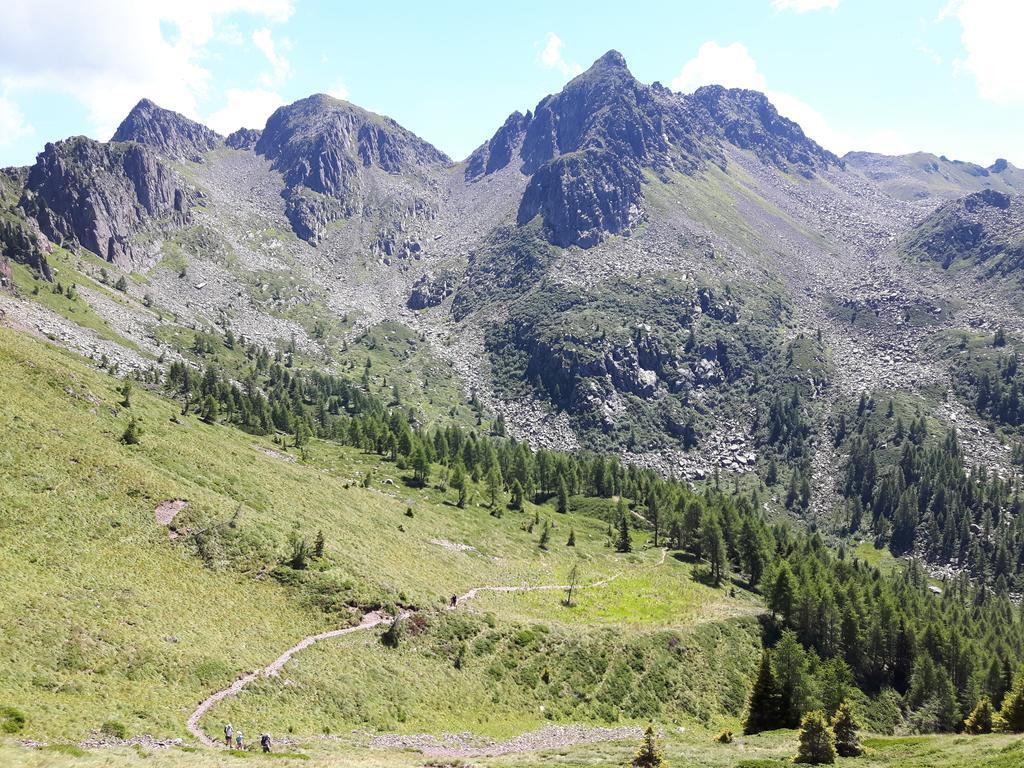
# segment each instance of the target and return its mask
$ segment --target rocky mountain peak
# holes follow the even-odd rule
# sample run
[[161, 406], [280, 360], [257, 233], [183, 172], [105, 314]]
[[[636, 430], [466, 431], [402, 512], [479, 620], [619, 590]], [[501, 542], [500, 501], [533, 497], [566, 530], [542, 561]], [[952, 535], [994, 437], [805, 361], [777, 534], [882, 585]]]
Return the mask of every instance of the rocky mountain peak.
[[112, 141], [132, 141], [149, 146], [162, 155], [179, 160], [200, 161], [205, 153], [214, 148], [222, 137], [211, 129], [176, 112], [162, 108], [150, 100], [143, 97], [130, 112], [115, 132]]
[[807, 137], [797, 123], [781, 115], [765, 94], [757, 91], [711, 85], [702, 87], [686, 98], [699, 110], [706, 124], [725, 140], [737, 147], [755, 152], [762, 160], [785, 170], [794, 170], [805, 176], [812, 176], [816, 171], [832, 166], [842, 166], [842, 160]]
[[286, 211], [297, 235], [315, 244], [322, 238], [329, 222], [375, 209], [379, 203], [375, 198], [385, 186], [403, 187], [396, 195], [414, 209], [423, 207], [410, 188], [429, 186], [429, 176], [452, 163], [446, 155], [393, 120], [324, 94], [316, 94], [275, 110], [255, 144], [255, 151], [271, 160], [274, 168], [281, 172], [285, 183]]
[[166, 163], [148, 146], [133, 142], [101, 143], [85, 137], [75, 137], [63, 141], [47, 144], [28, 173], [19, 208], [38, 223], [45, 236], [56, 243], [76, 242], [105, 259], [126, 268], [135, 268], [146, 264], [153, 255], [148, 244], [135, 236], [146, 227], [166, 228], [188, 224], [194, 195]]

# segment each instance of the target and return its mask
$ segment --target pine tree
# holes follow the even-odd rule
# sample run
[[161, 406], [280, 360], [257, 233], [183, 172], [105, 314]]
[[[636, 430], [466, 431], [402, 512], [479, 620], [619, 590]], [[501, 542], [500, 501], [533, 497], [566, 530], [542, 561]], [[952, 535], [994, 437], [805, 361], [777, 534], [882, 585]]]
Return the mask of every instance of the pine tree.
[[557, 493], [557, 511], [560, 513], [566, 513], [568, 510], [568, 489], [564, 477], [559, 474]]
[[998, 718], [999, 730], [1006, 732], [1019, 733], [1024, 732], [1024, 671], [1017, 677], [1011, 690], [1005, 695]]
[[550, 526], [546, 520], [542, 529], [538, 545], [541, 550], [547, 550], [550, 539]]
[[570, 529], [570, 531], [566, 546], [571, 547], [575, 547], [576, 543], [574, 529]]
[[212, 395], [207, 395], [203, 402], [200, 416], [203, 421], [208, 424], [215, 424], [219, 416], [219, 410], [217, 402]]
[[457, 506], [460, 508], [464, 508], [466, 504], [467, 494], [467, 480], [465, 468], [461, 460], [457, 459], [452, 469], [450, 484], [458, 493]]
[[662, 754], [658, 746], [656, 738], [652, 726], [648, 726], [645, 731], [643, 743], [632, 761], [633, 768], [659, 768], [665, 765]]
[[972, 711], [964, 722], [964, 728], [967, 733], [976, 735], [992, 733], [993, 727], [993, 713], [990, 699], [986, 696], [982, 696], [978, 701]]
[[835, 742], [835, 749], [838, 755], [844, 757], [855, 757], [864, 753], [861, 745], [858, 732], [860, 727], [854, 718], [848, 703], [844, 700], [839, 706], [832, 720], [831, 725]]
[[490, 505], [492, 510], [496, 509], [502, 483], [501, 472], [496, 462], [489, 467], [486, 477], [486, 482]]
[[323, 530], [319, 530], [314, 543], [313, 552], [313, 558], [321, 558], [324, 556], [325, 548], [325, 536]]
[[782, 711], [782, 697], [772, 668], [770, 652], [766, 649], [762, 653], [762, 658], [757, 677], [751, 689], [747, 705], [747, 714], [743, 726], [745, 734], [754, 734], [767, 730], [772, 730], [782, 726], [784, 715]]
[[518, 479], [513, 481], [511, 488], [511, 500], [510, 505], [512, 509], [520, 510], [523, 508], [524, 490], [522, 485]]
[[813, 711], [806, 714], [801, 722], [798, 752], [794, 760], [796, 763], [817, 765], [834, 763], [836, 755], [833, 736], [824, 715], [821, 711]]
[[414, 481], [421, 487], [426, 486], [429, 480], [430, 468], [430, 462], [423, 444], [417, 441], [410, 458], [410, 463], [414, 473]]
[[624, 514], [619, 518], [618, 529], [618, 536], [616, 544], [616, 550], [621, 553], [628, 553], [632, 551], [632, 546], [631, 542], [629, 524], [627, 516]]

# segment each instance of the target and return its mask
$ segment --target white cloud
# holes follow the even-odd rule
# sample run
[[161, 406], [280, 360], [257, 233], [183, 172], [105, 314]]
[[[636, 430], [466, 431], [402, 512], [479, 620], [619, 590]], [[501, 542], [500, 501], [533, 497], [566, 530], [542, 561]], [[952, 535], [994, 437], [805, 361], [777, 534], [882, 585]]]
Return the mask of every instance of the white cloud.
[[[278, 52], [278, 48], [273, 39], [272, 31], [265, 27], [254, 31], [252, 35], [252, 42], [265, 57], [271, 66], [271, 72], [260, 76], [263, 84], [271, 87], [282, 83], [288, 76], [290, 72], [290, 64], [286, 58]], [[286, 41], [281, 47], [288, 47]]]
[[671, 82], [671, 89], [682, 92], [690, 92], [703, 85], [718, 84], [730, 88], [745, 88], [764, 91], [766, 87], [765, 77], [758, 71], [756, 62], [743, 44], [737, 42], [723, 47], [716, 42], [710, 41], [701, 45], [696, 56], [685, 63], [680, 72]]
[[33, 127], [26, 122], [19, 105], [4, 95], [0, 95], [0, 146], [5, 146], [33, 133]]
[[794, 11], [798, 13], [803, 13], [827, 9], [834, 10], [838, 8], [841, 0], [772, 0], [772, 7], [777, 12], [788, 10]]
[[208, 116], [206, 123], [215, 130], [224, 135], [229, 134], [240, 128], [263, 128], [267, 119], [276, 109], [284, 104], [283, 98], [275, 92], [261, 89], [246, 90], [240, 89], [227, 89], [226, 94], [226, 104]]
[[571, 77], [579, 74], [584, 70], [579, 63], [567, 61], [564, 57], [562, 51], [564, 43], [555, 33], [548, 33], [545, 44], [538, 57], [540, 62], [545, 68], [557, 70], [564, 76]]
[[950, 17], [957, 18], [961, 27], [961, 39], [966, 54], [963, 60], [954, 62], [955, 71], [964, 70], [974, 76], [980, 97], [988, 101], [1004, 104], [1024, 104], [1024, 79], [1020, 76], [1024, 68], [1024, 47], [1020, 43], [1020, 31], [1024, 26], [1024, 4], [1017, 0], [953, 0], [940, 12], [939, 21]]
[[137, 2], [130, 0], [93, 0], [87, 4], [53, 0], [5, 0], [0, 5], [0, 65], [4, 88], [10, 93], [44, 91], [66, 94], [85, 106], [95, 136], [106, 140], [137, 100], [146, 96], [166, 107], [198, 119], [198, 102], [207, 96], [211, 76], [203, 61], [207, 45], [215, 38], [218, 26], [229, 14], [244, 13], [276, 24], [287, 20], [292, 12], [292, 0], [176, 0], [171, 3]]
[[337, 80], [331, 88], [327, 90], [327, 94], [335, 98], [342, 100], [348, 100], [350, 94], [348, 89], [342, 80]]
[[909, 146], [893, 131], [880, 131], [857, 135], [835, 129], [820, 112], [793, 95], [769, 88], [767, 80], [744, 44], [738, 43], [722, 46], [711, 40], [701, 45], [696, 56], [685, 63], [680, 72], [671, 82], [672, 90], [690, 92], [703, 85], [717, 84], [730, 88], [743, 88], [764, 92], [780, 114], [798, 123], [806, 134], [823, 146], [840, 155], [855, 149], [897, 154], [909, 151]]

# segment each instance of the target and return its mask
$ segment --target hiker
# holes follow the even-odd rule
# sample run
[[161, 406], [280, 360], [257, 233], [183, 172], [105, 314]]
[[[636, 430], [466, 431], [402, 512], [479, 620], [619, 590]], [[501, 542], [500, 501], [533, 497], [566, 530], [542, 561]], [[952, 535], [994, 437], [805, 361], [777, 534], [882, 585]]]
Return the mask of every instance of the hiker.
[[239, 731], [236, 734], [235, 739], [236, 749], [240, 751], [243, 750], [243, 732]]
[[230, 748], [232, 745], [232, 739], [233, 729], [232, 724], [228, 723], [224, 725], [224, 730], [225, 740], [226, 746]]
[[270, 737], [269, 733], [262, 733], [260, 740], [261, 746], [263, 753], [270, 753], [271, 747]]
[[450, 603], [450, 607], [453, 608], [457, 607], [458, 598], [457, 595], [452, 595]]

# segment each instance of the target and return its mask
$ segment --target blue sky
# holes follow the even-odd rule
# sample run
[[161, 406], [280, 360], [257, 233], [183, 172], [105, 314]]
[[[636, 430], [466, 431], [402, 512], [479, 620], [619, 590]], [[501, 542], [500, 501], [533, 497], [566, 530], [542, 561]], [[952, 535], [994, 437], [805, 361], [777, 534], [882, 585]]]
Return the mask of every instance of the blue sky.
[[622, 51], [636, 77], [687, 91], [707, 82], [761, 89], [816, 140], [840, 154], [854, 148], [896, 153], [923, 150], [986, 164], [1001, 156], [1024, 166], [1024, 45], [1024, 0], [681, 0], [675, 2], [523, 1], [499, 4], [455, 1], [371, 3], [318, 0], [177, 0], [172, 3], [117, 0], [4, 0], [0, 7], [0, 165], [28, 164], [45, 142], [80, 133], [106, 140], [136, 100], [145, 96], [226, 132], [241, 126], [260, 127], [274, 107], [316, 92], [328, 92], [393, 118], [459, 160], [489, 136], [511, 111], [529, 109], [610, 48]]

